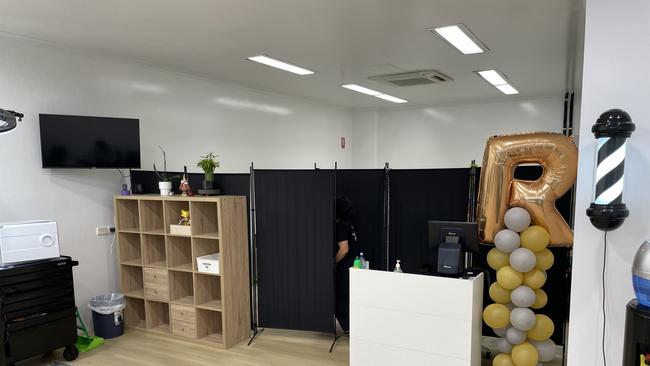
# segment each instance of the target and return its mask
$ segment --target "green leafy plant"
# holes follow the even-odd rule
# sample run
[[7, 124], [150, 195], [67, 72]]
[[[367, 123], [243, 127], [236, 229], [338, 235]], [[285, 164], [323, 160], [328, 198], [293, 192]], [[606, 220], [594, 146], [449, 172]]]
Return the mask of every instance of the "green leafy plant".
[[205, 181], [209, 182], [214, 181], [214, 170], [221, 165], [217, 159], [218, 156], [213, 153], [209, 153], [204, 156], [201, 156], [201, 160], [198, 161], [197, 166], [203, 170], [205, 174]]
[[166, 160], [166, 153], [162, 147], [158, 146], [161, 151], [163, 155], [163, 171], [162, 173], [157, 170], [155, 163], [153, 164], [153, 168], [155, 173], [158, 177], [160, 182], [166, 182], [171, 180], [174, 179], [180, 178], [180, 176], [176, 175], [169, 175], [167, 171]]

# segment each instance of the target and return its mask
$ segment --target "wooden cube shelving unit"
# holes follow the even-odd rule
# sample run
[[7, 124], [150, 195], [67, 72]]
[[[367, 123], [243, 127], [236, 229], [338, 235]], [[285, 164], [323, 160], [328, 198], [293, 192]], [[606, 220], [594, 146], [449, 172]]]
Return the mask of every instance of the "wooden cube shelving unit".
[[[121, 288], [126, 297], [125, 322], [128, 327], [134, 327], [215, 346], [230, 347], [249, 337], [251, 331], [250, 314], [250, 294], [246, 198], [241, 196], [193, 197], [146, 195], [115, 196], [115, 216]], [[196, 257], [220, 252], [220, 274], [212, 274], [197, 272]], [[178, 224], [181, 209], [190, 210], [191, 226], [191, 236], [170, 235], [169, 224]]]

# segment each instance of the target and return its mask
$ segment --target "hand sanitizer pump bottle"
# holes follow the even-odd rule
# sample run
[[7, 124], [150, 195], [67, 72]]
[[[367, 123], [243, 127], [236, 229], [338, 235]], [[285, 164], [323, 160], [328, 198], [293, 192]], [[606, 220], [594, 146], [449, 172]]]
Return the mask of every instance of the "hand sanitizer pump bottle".
[[396, 263], [395, 267], [393, 271], [394, 272], [401, 273], [403, 272], [401, 268], [400, 261], [401, 260], [397, 260]]

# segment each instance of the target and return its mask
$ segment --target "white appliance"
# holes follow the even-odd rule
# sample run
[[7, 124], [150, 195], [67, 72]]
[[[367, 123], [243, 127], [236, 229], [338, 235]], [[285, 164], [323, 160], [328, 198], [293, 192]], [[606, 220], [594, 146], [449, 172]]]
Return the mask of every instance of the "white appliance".
[[0, 223], [0, 265], [60, 257], [57, 225], [55, 221], [41, 220], [29, 221], [4, 223]]
[[219, 260], [219, 253], [212, 254], [198, 257], [197, 258], [197, 263], [198, 271], [206, 273], [219, 274], [220, 269]]

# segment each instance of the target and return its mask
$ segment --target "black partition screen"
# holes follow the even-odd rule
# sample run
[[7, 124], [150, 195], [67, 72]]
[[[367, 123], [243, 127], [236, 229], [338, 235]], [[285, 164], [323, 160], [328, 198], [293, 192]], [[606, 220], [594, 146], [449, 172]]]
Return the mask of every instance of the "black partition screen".
[[308, 171], [255, 170], [257, 233], [256, 241], [258, 262], [259, 326], [263, 327], [328, 332], [335, 332], [334, 313], [334, 211], [335, 177], [333, 171], [312, 170]]
[[383, 203], [385, 170], [338, 170], [336, 177], [336, 195], [344, 195], [350, 198], [353, 204], [353, 222], [364, 258], [370, 262], [371, 269], [386, 269], [386, 262], [384, 246], [383, 223], [384, 212]]
[[405, 272], [414, 273], [420, 273], [421, 269], [430, 272], [430, 266], [437, 261], [436, 252], [428, 246], [428, 228], [427, 224], [429, 220], [452, 221], [466, 221], [469, 184], [469, 168], [457, 169], [396, 170], [390, 170], [390, 270], [394, 267], [395, 259], [400, 259], [402, 268]]

